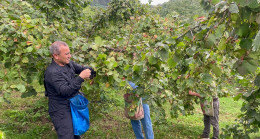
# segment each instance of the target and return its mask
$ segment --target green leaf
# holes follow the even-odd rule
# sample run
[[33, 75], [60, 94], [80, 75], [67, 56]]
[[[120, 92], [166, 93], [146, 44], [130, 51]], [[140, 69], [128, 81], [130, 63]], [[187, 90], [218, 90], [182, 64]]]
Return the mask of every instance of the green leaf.
[[24, 98], [37, 95], [37, 93], [35, 89], [31, 86], [29, 87], [27, 87], [27, 91], [24, 93], [23, 93], [21, 97]]
[[257, 114], [256, 114], [255, 118], [258, 122], [259, 124], [260, 120], [260, 113], [259, 113]]
[[138, 72], [139, 72], [141, 68], [139, 67], [141, 66], [135, 65], [134, 64], [133, 71]]
[[33, 47], [29, 47], [25, 49], [27, 53], [28, 52], [29, 53], [33, 51]]
[[154, 56], [150, 56], [148, 59], [149, 64], [153, 65], [157, 63], [157, 60]]
[[28, 63], [29, 61], [28, 57], [24, 57], [22, 60], [22, 63]]
[[159, 54], [162, 61], [166, 61], [168, 58], [169, 53], [168, 52], [166, 49], [161, 49], [160, 51], [159, 49]]
[[105, 54], [98, 54], [98, 58], [101, 59], [106, 59], [107, 55]]
[[119, 74], [115, 69], [113, 72], [113, 77], [115, 81], [120, 82], [119, 75]]
[[186, 49], [187, 53], [187, 54], [192, 55], [194, 55], [196, 51], [196, 48], [199, 46], [192, 46], [194, 47], [190, 47]]
[[260, 74], [258, 74], [254, 81], [254, 84], [259, 87], [260, 87]]
[[203, 82], [206, 83], [210, 84], [211, 83], [213, 79], [211, 75], [207, 73], [201, 73], [200, 75]]
[[174, 61], [177, 63], [180, 61], [180, 57], [182, 57], [176, 54], [174, 54], [173, 57]]
[[248, 5], [250, 3], [248, 1], [250, 0], [233, 0], [236, 2], [242, 7], [244, 7]]
[[177, 64], [174, 60], [173, 58], [169, 58], [168, 61], [168, 66], [171, 68], [175, 68], [176, 64]]
[[224, 36], [220, 41], [218, 45], [218, 50], [222, 51], [226, 49], [226, 38]]
[[250, 54], [245, 58], [250, 60], [251, 59], [259, 59], [260, 53], [256, 52], [250, 52]]
[[211, 1], [213, 5], [215, 5], [221, 1], [219, 0], [213, 0]]
[[130, 67], [129, 63], [128, 66], [127, 64], [124, 68], [125, 71], [129, 69]]
[[245, 60], [250, 64], [256, 67], [258, 67], [258, 59], [247, 58], [247, 56], [244, 60], [245, 62]]
[[10, 68], [12, 65], [12, 63], [10, 62], [5, 62], [4, 64], [5, 68]]
[[247, 37], [250, 31], [249, 28], [249, 24], [245, 23], [243, 24], [239, 27], [239, 29], [237, 33], [240, 37]]
[[240, 47], [244, 49], [251, 49], [252, 47], [252, 40], [250, 39], [242, 39], [240, 42]]
[[115, 61], [114, 60], [113, 67], [114, 68], [118, 66], [118, 63]]
[[184, 42], [180, 42], [177, 44], [178, 45], [176, 46], [181, 48], [185, 46], [185, 43]]
[[16, 88], [21, 92], [24, 93], [26, 91], [26, 87], [24, 85], [20, 84], [18, 84], [17, 86], [16, 84]]
[[214, 34], [210, 34], [208, 37], [208, 43], [209, 41], [210, 45], [214, 45], [215, 41], [216, 43], [216, 38]]
[[251, 96], [253, 91], [249, 92], [247, 92], [243, 94], [243, 96], [247, 97]]
[[89, 47], [89, 45], [88, 44], [84, 44], [82, 47], [82, 51], [87, 51]]
[[159, 47], [166, 48], [169, 46], [161, 42], [159, 42], [155, 44], [156, 47], [161, 46]]
[[225, 32], [225, 24], [221, 24], [220, 27], [219, 25], [215, 32], [216, 39], [218, 39], [222, 37], [223, 35], [224, 30]]
[[211, 25], [214, 21], [215, 16], [211, 16], [211, 17], [208, 22], [207, 27], [210, 27]]
[[231, 3], [229, 9], [230, 13], [239, 13], [239, 11], [238, 7], [235, 3]]
[[176, 42], [175, 39], [171, 37], [172, 38], [167, 39], [166, 42], [168, 44], [172, 44], [173, 46]]
[[235, 51], [234, 51], [237, 58], [241, 58], [244, 54], [245, 56], [246, 50], [246, 49], [239, 49]]
[[109, 70], [111, 71], [107, 72], [107, 74], [108, 76], [113, 75], [113, 71]]
[[260, 7], [260, 5], [257, 0], [252, 0], [248, 1], [250, 2], [248, 5], [249, 7], [253, 9], [253, 8], [257, 8]]
[[210, 63], [210, 67], [212, 71], [217, 77], [221, 76], [222, 73], [220, 68], [215, 65], [211, 64]]
[[[0, 72], [0, 79], [4, 79], [2, 78], [6, 75], [5, 74], [4, 72]], [[1, 95], [1, 91], [0, 93]]]
[[[244, 10], [243, 11], [239, 11], [241, 12], [240, 16], [242, 20], [243, 21], [250, 20], [250, 18], [252, 15], [251, 14], [251, 10], [248, 8], [244, 8]], [[240, 5], [240, 7], [241, 7], [241, 6]]]
[[84, 62], [85, 61], [82, 57], [78, 57], [78, 59], [80, 62]]
[[99, 46], [97, 45], [92, 45], [91, 47], [92, 49], [97, 51]]
[[[2, 97], [0, 97], [0, 103], [4, 102], [4, 98]], [[1, 136], [0, 135], [0, 137], [1, 137]]]
[[254, 41], [253, 42], [253, 49], [256, 51], [260, 50], [260, 29], [255, 37]]
[[120, 82], [120, 86], [126, 86], [126, 81], [125, 80]]
[[4, 52], [5, 53], [7, 53], [7, 49], [4, 47], [0, 47], [0, 50]]
[[194, 85], [194, 79], [190, 78], [191, 79], [186, 80], [186, 83], [189, 88], [192, 88]]
[[97, 36], [96, 38], [95, 36], [95, 44], [99, 46], [102, 46], [103, 45], [103, 41], [102, 41], [101, 37]]
[[200, 32], [196, 34], [196, 39], [198, 40], [202, 40], [203, 39], [205, 34], [207, 33], [207, 29], [205, 29]]
[[242, 64], [238, 65], [237, 69], [238, 71], [241, 75], [245, 75], [249, 73], [253, 73], [257, 68], [258, 66], [254, 64], [257, 63], [253, 60], [254, 61], [244, 60], [243, 60]]
[[113, 69], [118, 66], [118, 63], [116, 62], [114, 57], [110, 58], [108, 58], [105, 63], [106, 63], [106, 64], [109, 69]]
[[176, 70], [174, 73], [173, 71], [171, 78], [172, 76], [173, 80], [176, 80], [179, 75], [179, 74]]
[[[231, 14], [231, 20], [236, 22], [239, 18], [239, 14]], [[224, 24], [223, 23], [223, 25], [224, 25]]]
[[237, 101], [242, 97], [243, 93], [240, 93], [236, 95], [233, 99], [233, 100]]
[[24, 13], [24, 17], [28, 20], [32, 19], [31, 18], [29, 15], [25, 14]]
[[260, 24], [260, 14], [259, 12], [256, 16], [256, 19], [255, 19], [258, 24]]

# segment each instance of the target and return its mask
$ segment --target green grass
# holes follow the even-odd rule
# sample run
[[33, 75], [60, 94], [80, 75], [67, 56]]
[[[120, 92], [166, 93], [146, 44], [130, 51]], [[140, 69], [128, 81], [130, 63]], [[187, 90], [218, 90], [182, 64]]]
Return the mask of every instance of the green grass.
[[[20, 94], [12, 94], [11, 103], [9, 104], [1, 102], [0, 107], [0, 137], [2, 131], [7, 139], [56, 139], [57, 137], [47, 112], [47, 100], [42, 94], [38, 94], [36, 97], [32, 97], [24, 99], [20, 98]], [[115, 139], [113, 138], [122, 139], [135, 139], [135, 137], [129, 119], [124, 118], [123, 108], [123, 104], [121, 104], [102, 116], [99, 116], [91, 114], [90, 121], [91, 119], [91, 126], [89, 130], [84, 134], [82, 138], [93, 139]], [[188, 139], [197, 138], [201, 133], [203, 129], [203, 116], [201, 112], [200, 108], [197, 104], [195, 107], [194, 115], [184, 116], [180, 115], [177, 119], [171, 118], [167, 115], [167, 122], [162, 123], [158, 124], [153, 123], [153, 126], [156, 139]], [[240, 113], [240, 109], [243, 101], [235, 101], [230, 97], [226, 98], [220, 98], [220, 130], [227, 125], [231, 125], [235, 123], [236, 116]], [[156, 118], [155, 113], [151, 110], [152, 121], [154, 122]], [[260, 137], [259, 133], [252, 135], [252, 138]]]
[[[201, 111], [201, 109], [199, 105], [196, 105], [195, 108], [194, 114], [192, 115], [184, 116], [180, 116], [176, 119], [172, 119], [169, 121], [173, 123], [172, 131], [175, 136], [181, 138], [197, 138], [202, 132], [204, 126], [203, 123], [203, 115]], [[231, 125], [235, 123], [236, 122], [234, 122], [237, 116], [240, 112], [241, 104], [242, 106], [242, 101], [235, 101], [230, 97], [228, 98], [221, 98], [220, 101], [220, 109], [219, 122], [220, 130], [226, 126], [227, 125]], [[212, 137], [212, 132], [211, 135]]]

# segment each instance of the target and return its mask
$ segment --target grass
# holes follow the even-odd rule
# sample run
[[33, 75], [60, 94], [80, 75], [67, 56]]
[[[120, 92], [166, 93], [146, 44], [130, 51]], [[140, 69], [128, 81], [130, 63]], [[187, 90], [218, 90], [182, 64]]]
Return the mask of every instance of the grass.
[[[199, 105], [196, 105], [195, 108], [194, 115], [182, 116], [181, 116], [176, 119], [172, 119], [170, 120], [173, 124], [174, 127], [173, 128], [176, 136], [180, 138], [197, 138], [202, 132], [204, 126], [203, 123], [203, 116]], [[240, 112], [241, 104], [242, 106], [242, 101], [232, 101], [234, 100], [230, 97], [228, 98], [223, 98], [219, 99], [220, 101], [220, 109], [219, 122], [220, 130], [226, 126], [227, 125], [231, 125], [235, 123], [236, 122], [234, 122], [237, 116]], [[212, 137], [212, 132], [211, 135]]]
[[[56, 139], [57, 137], [47, 112], [47, 100], [42, 94], [38, 94], [37, 96], [24, 99], [20, 98], [20, 94], [18, 92], [17, 94], [13, 93], [10, 98], [11, 104], [1, 102], [0, 107], [0, 137], [3, 132], [6, 139]], [[135, 139], [135, 137], [129, 119], [124, 118], [123, 108], [123, 104], [120, 105], [115, 107], [108, 113], [102, 116], [98, 116], [91, 114], [90, 121], [91, 119], [91, 126], [89, 130], [81, 138], [96, 139]], [[197, 138], [201, 133], [203, 129], [203, 116], [201, 113], [200, 107], [197, 104], [195, 107], [194, 115], [184, 116], [180, 115], [177, 119], [167, 118], [167, 122], [158, 124], [153, 123], [155, 138], [170, 139], [188, 139]], [[220, 117], [219, 115], [220, 123], [220, 130], [227, 125], [231, 125], [235, 123], [234, 121], [236, 117], [240, 112], [242, 101], [235, 101], [230, 97], [226, 98], [220, 98]], [[152, 121], [156, 120], [155, 113], [151, 108]], [[252, 138], [260, 137], [259, 133], [252, 135]]]

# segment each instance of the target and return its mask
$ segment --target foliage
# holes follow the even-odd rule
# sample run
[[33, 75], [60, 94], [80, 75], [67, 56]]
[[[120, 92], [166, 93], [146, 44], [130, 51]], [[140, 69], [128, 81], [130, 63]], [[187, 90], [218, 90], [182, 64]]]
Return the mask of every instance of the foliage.
[[63, 25], [72, 30], [78, 29], [77, 26], [80, 22], [79, 22], [82, 16], [82, 9], [86, 7], [89, 3], [88, 0], [72, 0], [74, 1], [68, 0], [61, 0], [63, 1], [55, 0], [44, 1], [32, 0], [25, 0], [29, 3], [35, 7], [35, 8], [40, 10], [42, 12], [40, 13], [45, 13], [46, 17], [46, 21], [48, 22], [48, 25], [53, 24], [55, 23], [52, 21], [57, 21], [61, 23], [65, 23]]
[[[254, 0], [250, 1], [243, 1], [239, 0], [229, 1], [211, 1], [203, 0], [202, 3], [208, 8], [212, 7], [212, 17], [207, 24], [211, 23], [216, 22], [218, 26], [214, 26], [214, 28], [218, 28], [222, 24], [226, 26], [223, 26], [225, 33], [221, 38], [217, 46], [219, 50], [224, 52], [228, 52], [228, 56], [236, 60], [233, 67], [239, 74], [245, 77], [239, 77], [239, 82], [242, 87], [246, 88], [246, 92], [244, 94], [240, 94], [236, 96], [236, 100], [242, 97], [245, 101], [241, 109], [244, 113], [240, 115], [240, 119], [236, 125], [227, 127], [223, 136], [221, 137], [228, 138], [226, 137], [241, 138], [249, 138], [249, 133], [255, 132], [259, 132], [259, 90], [260, 90], [258, 80], [259, 82], [259, 76], [254, 76], [260, 73], [257, 69], [259, 66], [259, 24], [259, 20], [258, 22], [260, 5], [259, 1]], [[215, 38], [217, 34], [212, 31], [213, 37], [211, 38]], [[215, 5], [213, 8], [211, 4]], [[255, 78], [253, 81], [251, 78]], [[254, 81], [255, 85], [252, 84]], [[240, 128], [242, 125], [243, 129]]]
[[[180, 16], [180, 19], [184, 19], [182, 20], [188, 23], [194, 23], [194, 18], [198, 17], [199, 16], [207, 16], [206, 10], [205, 12], [200, 4], [200, 0], [171, 0], [167, 2], [166, 2], [161, 5], [160, 5], [156, 8], [160, 8], [158, 12], [162, 17], [169, 16]], [[176, 12], [177, 14], [177, 15], [173, 13]]]
[[4, 134], [1, 130], [0, 132], [0, 138], [3, 139], [5, 138]]
[[86, 33], [88, 37], [96, 36], [95, 31], [97, 31], [102, 28], [109, 28], [110, 30], [110, 26], [115, 26], [121, 28], [123, 27], [130, 18], [130, 16], [135, 15], [141, 15], [146, 13], [146, 10], [141, 4], [138, 0], [128, 0], [124, 1], [120, 0], [111, 0], [109, 4], [108, 5], [107, 9], [104, 10], [100, 9], [99, 8], [95, 17], [93, 17], [93, 23], [91, 27], [86, 30], [88, 31], [84, 33]]
[[91, 3], [91, 5], [100, 7], [104, 7], [103, 8], [108, 6], [108, 3], [112, 0], [93, 0]]
[[75, 32], [71, 32], [67, 30], [67, 28], [57, 21], [50, 25], [46, 21], [46, 16], [37, 10], [35, 10], [33, 6], [28, 3], [24, 1], [15, 1], [9, 2], [11, 1], [4, 1], [1, 4], [1, 8], [0, 29], [1, 33], [0, 46], [0, 59], [5, 67], [1, 67], [1, 78], [4, 82], [0, 89], [10, 92], [10, 90], [18, 90], [24, 93], [23, 95], [24, 97], [33, 95], [37, 94], [34, 87], [32, 85], [34, 81], [42, 83], [43, 74], [43, 70], [46, 66], [50, 59], [49, 57], [48, 46], [55, 40], [67, 40], [74, 39], [77, 37]]
[[[53, 139], [57, 139], [55, 131], [46, 111], [46, 108], [42, 108], [48, 103], [43, 93], [38, 95], [34, 97], [22, 98], [19, 97], [20, 92], [16, 92], [11, 94], [11, 103], [9, 104], [2, 102], [0, 105], [0, 129], [4, 134], [7, 139], [23, 139], [32, 138]], [[96, 139], [97, 138], [124, 138], [135, 139], [134, 134], [132, 130], [130, 121], [124, 115], [124, 109], [123, 111], [124, 102], [122, 101], [119, 105], [112, 108], [109, 113], [95, 120], [92, 119], [97, 116], [95, 113], [90, 113], [91, 128], [84, 134], [82, 138]], [[153, 124], [154, 134], [155, 132], [155, 138], [191, 138], [195, 138], [200, 135], [200, 133], [203, 129], [202, 115], [201, 113], [200, 106], [196, 104], [195, 108], [194, 115], [186, 116], [181, 116], [177, 119], [171, 119], [169, 113], [169, 109], [166, 109], [167, 123], [157, 125], [156, 126], [154, 122], [157, 117], [154, 113], [155, 107], [150, 107]], [[220, 128], [224, 127], [227, 125], [232, 125], [236, 116], [240, 113], [239, 109], [242, 104], [242, 100], [235, 101], [230, 97], [220, 99], [220, 104], [222, 104], [222, 108], [220, 110]], [[117, 94], [114, 98], [122, 99], [122, 94]], [[169, 103], [163, 107], [170, 107]], [[28, 119], [28, 121], [24, 120], [24, 121], [19, 119]], [[256, 134], [259, 136], [260, 134]]]
[[[42, 83], [44, 70], [50, 61], [48, 47], [54, 40], [63, 40], [69, 44], [73, 55], [73, 60], [79, 63], [92, 66], [97, 72], [97, 77], [92, 80], [86, 81], [82, 88], [89, 100], [100, 102], [92, 105], [108, 111], [107, 106], [118, 101], [113, 97], [115, 93], [127, 91], [127, 80], [133, 81], [139, 88], [137, 94], [146, 98], [147, 102], [158, 111], [158, 117], [165, 117], [165, 110], [162, 106], [166, 103], [170, 103], [170, 115], [177, 118], [180, 113], [184, 115], [191, 114], [194, 108], [193, 103], [198, 103], [198, 99], [192, 99], [188, 94], [188, 90], [192, 89], [209, 99], [214, 95], [225, 96], [229, 95], [234, 76], [238, 78], [238, 73], [243, 76], [244, 82], [239, 84], [250, 84], [248, 77], [255, 77], [255, 72], [259, 65], [259, 2], [255, 0], [246, 2], [239, 0], [232, 1], [206, 0], [201, 1], [210, 12], [209, 17], [201, 20], [193, 27], [183, 23], [181, 18], [171, 17], [163, 18], [151, 11], [147, 5], [141, 5], [138, 0], [112, 0], [106, 10], [101, 10], [95, 15], [81, 15], [80, 11], [93, 10], [85, 6], [86, 1], [53, 1], [46, 3], [39, 1], [21, 1], [15, 0], [1, 2], [0, 19], [0, 60], [2, 64], [0, 76], [2, 81], [1, 90], [6, 92], [21, 91], [25, 97], [37, 94], [35, 82]], [[246, 134], [252, 132], [249, 127], [259, 127], [259, 119], [257, 118], [259, 110], [259, 104], [257, 93], [259, 89], [259, 75], [255, 80], [256, 87], [251, 84], [252, 93], [246, 93], [245, 102], [243, 107], [245, 114], [241, 116], [242, 124], [246, 127], [242, 133]], [[49, 11], [55, 11], [51, 15]], [[242, 95], [236, 97], [238, 100]], [[7, 94], [4, 98], [8, 99]]]

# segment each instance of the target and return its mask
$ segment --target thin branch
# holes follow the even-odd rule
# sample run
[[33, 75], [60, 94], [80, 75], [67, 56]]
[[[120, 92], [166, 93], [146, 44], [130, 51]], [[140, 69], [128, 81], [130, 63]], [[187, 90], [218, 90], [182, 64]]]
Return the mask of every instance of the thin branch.
[[107, 46], [103, 46], [108, 50], [110, 50], [116, 52], [128, 52], [124, 49], [120, 49], [112, 48]]
[[132, 23], [131, 21], [130, 33], [129, 33], [127, 42], [126, 46], [127, 48], [130, 40], [130, 37], [133, 31], [132, 27]]
[[211, 27], [203, 39], [204, 41], [206, 39], [212, 30], [213, 28], [217, 28], [224, 20], [227, 12], [227, 10], [225, 10], [222, 18], [221, 17], [221, 21], [216, 24], [217, 25], [211, 26]]
[[196, 26], [190, 29], [178, 37], [177, 40], [178, 40], [184, 36], [189, 32], [201, 26], [199, 25]]

